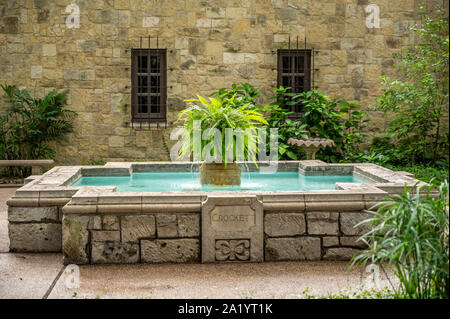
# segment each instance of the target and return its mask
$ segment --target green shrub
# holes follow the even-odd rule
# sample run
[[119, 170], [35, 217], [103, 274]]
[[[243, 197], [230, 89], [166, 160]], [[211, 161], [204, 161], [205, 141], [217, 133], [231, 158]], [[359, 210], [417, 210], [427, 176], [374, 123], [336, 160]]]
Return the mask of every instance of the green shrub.
[[[275, 90], [275, 95], [271, 99], [276, 100], [265, 109], [269, 112], [268, 122], [270, 127], [278, 127], [280, 139], [279, 144], [280, 152], [280, 159], [300, 159], [304, 156], [297, 146], [292, 146], [287, 144], [288, 137], [299, 138], [325, 138], [332, 139], [336, 144], [336, 148], [327, 148], [320, 150], [315, 157], [329, 162], [336, 162], [346, 157], [346, 154], [353, 153], [358, 153], [360, 145], [365, 135], [361, 133], [365, 124], [368, 120], [364, 118], [366, 114], [360, 110], [360, 105], [337, 99], [333, 99], [316, 90], [305, 92], [299, 94], [289, 93], [289, 88], [281, 87]], [[285, 111], [283, 105], [293, 105], [301, 103], [303, 111], [298, 119], [289, 121], [288, 117], [291, 112]]]
[[[365, 136], [362, 132], [364, 125], [368, 120], [364, 118], [367, 114], [360, 110], [360, 105], [337, 99], [333, 99], [316, 90], [296, 94], [290, 92], [290, 87], [284, 87], [274, 88], [274, 95], [270, 97], [271, 103], [267, 105], [258, 104], [258, 99], [265, 97], [258, 89], [247, 83], [241, 83], [240, 85], [232, 84], [231, 89], [223, 88], [210, 94], [224, 100], [233, 99], [234, 103], [243, 104], [248, 104], [248, 109], [264, 112], [267, 123], [267, 136], [269, 136], [269, 128], [278, 128], [278, 160], [296, 160], [305, 158], [305, 152], [298, 147], [288, 144], [289, 138], [304, 139], [311, 137], [326, 138], [333, 139], [337, 145], [336, 149], [327, 148], [318, 152], [316, 157], [329, 162], [338, 161], [348, 157], [348, 154], [358, 154], [360, 145]], [[298, 120], [291, 117], [292, 112], [288, 110], [288, 106], [298, 104], [302, 104], [303, 112]]]
[[[6, 102], [8, 106], [6, 109], [6, 114], [0, 118], [0, 158], [4, 160], [25, 159], [35, 159], [54, 158], [55, 154], [54, 150], [49, 146], [49, 142], [57, 141], [64, 135], [73, 131], [72, 120], [77, 114], [73, 111], [65, 109], [67, 97], [65, 93], [58, 93], [57, 90], [53, 90], [42, 99], [32, 97], [30, 93], [27, 89], [19, 89], [15, 86], [7, 85], [1, 85], [1, 87], [6, 94]], [[24, 176], [26, 170], [22, 168], [10, 169], [10, 174]]]
[[228, 99], [226, 100], [233, 99], [236, 103], [243, 104], [248, 104], [248, 109], [258, 109], [260, 108], [258, 104], [257, 99], [264, 96], [259, 90], [259, 89], [253, 86], [248, 83], [241, 83], [240, 85], [232, 84], [231, 89], [223, 88], [210, 94], [210, 97], [216, 97], [222, 99]]
[[422, 26], [411, 28], [417, 39], [414, 45], [400, 56], [395, 56], [399, 62], [398, 70], [401, 75], [400, 79], [390, 79], [382, 76], [383, 94], [378, 98], [374, 109], [389, 112], [391, 119], [388, 123], [387, 132], [392, 139], [390, 147], [381, 149], [387, 161], [393, 164], [405, 164], [426, 163], [444, 157], [448, 159], [449, 145], [448, 125], [443, 116], [448, 113], [449, 89], [449, 52], [448, 21], [442, 11], [438, 9], [431, 15], [426, 14], [425, 8], [421, 7], [422, 19]]
[[[278, 160], [295, 160], [305, 157], [304, 152], [298, 147], [288, 144], [289, 138], [304, 139], [308, 138], [305, 124], [297, 120], [290, 119], [289, 116], [292, 113], [287, 108], [282, 106], [286, 103], [285, 99], [289, 98], [290, 94], [287, 92], [289, 88], [279, 87], [281, 88], [275, 88], [275, 94], [271, 97], [272, 103], [263, 107], [264, 112], [267, 114], [266, 119], [268, 123], [267, 128], [267, 137], [270, 133], [270, 128], [278, 128]], [[267, 141], [267, 149], [269, 146], [269, 141]]]
[[[432, 180], [431, 185], [427, 190], [422, 187], [412, 190], [404, 189], [403, 193], [386, 199], [375, 212], [368, 211], [373, 216], [360, 224], [371, 224], [373, 229], [361, 238], [369, 247], [359, 255], [354, 257], [352, 261], [353, 266], [370, 263], [382, 264], [387, 263], [393, 266], [393, 271], [400, 283], [400, 289], [396, 293], [411, 298], [449, 298], [449, 242], [448, 181]], [[432, 190], [440, 192], [437, 197], [432, 195]], [[425, 189], [427, 194], [419, 193]]]

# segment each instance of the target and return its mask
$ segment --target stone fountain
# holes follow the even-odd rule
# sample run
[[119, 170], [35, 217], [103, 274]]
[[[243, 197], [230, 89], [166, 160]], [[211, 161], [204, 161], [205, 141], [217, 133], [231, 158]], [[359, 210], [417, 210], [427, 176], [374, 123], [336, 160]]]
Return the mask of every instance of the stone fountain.
[[315, 160], [315, 155], [317, 151], [321, 148], [326, 147], [334, 147], [336, 146], [333, 140], [330, 139], [320, 138], [298, 139], [290, 138], [289, 137], [288, 144], [292, 145], [296, 145], [300, 147], [304, 150], [305, 150], [307, 156], [307, 160]]

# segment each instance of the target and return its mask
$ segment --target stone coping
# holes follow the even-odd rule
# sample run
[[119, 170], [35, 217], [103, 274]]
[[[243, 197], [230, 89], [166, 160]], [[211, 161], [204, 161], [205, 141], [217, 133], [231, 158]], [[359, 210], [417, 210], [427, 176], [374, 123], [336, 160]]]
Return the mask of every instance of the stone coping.
[[[109, 162], [103, 166], [57, 166], [40, 176], [36, 176], [28, 183], [17, 190], [15, 194], [8, 202], [8, 206], [39, 206], [64, 205], [70, 201], [72, 205], [86, 206], [86, 213], [96, 211], [111, 210], [107, 205], [120, 206], [127, 206], [122, 209], [118, 207], [113, 208], [118, 213], [126, 209], [142, 212], [153, 212], [159, 209], [173, 209], [181, 211], [198, 211], [203, 201], [210, 195], [228, 195], [232, 196], [245, 195], [258, 195], [264, 204], [264, 209], [283, 210], [293, 209], [308, 210], [327, 209], [333, 205], [352, 210], [368, 209], [373, 203], [380, 201], [390, 193], [401, 192], [405, 186], [412, 187], [426, 184], [402, 172], [395, 172], [374, 164], [329, 164], [319, 160], [309, 160], [305, 161], [278, 161], [278, 171], [297, 171], [306, 175], [332, 175], [340, 173], [344, 175], [350, 174], [369, 180], [372, 184], [346, 183], [336, 183], [336, 190], [294, 191], [221, 191], [157, 192], [116, 192], [115, 186], [72, 186], [72, 184], [82, 176], [128, 176], [134, 172], [148, 172], [163, 171], [190, 172], [200, 163], [186, 162]], [[249, 170], [257, 170], [256, 165], [250, 164]], [[258, 167], [266, 165], [270, 162], [259, 162]], [[237, 163], [244, 167], [244, 163]]]

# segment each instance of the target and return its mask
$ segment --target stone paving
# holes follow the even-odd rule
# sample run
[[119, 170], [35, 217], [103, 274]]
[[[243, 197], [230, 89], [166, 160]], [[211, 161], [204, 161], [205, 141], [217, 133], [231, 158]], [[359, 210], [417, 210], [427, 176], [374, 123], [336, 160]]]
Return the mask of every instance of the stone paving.
[[[368, 273], [357, 270], [348, 271], [348, 262], [304, 262], [278, 262], [231, 264], [179, 264], [90, 265], [75, 268], [71, 265], [63, 266], [61, 253], [8, 253], [7, 216], [5, 201], [14, 193], [14, 189], [0, 188], [0, 272], [0, 298], [146, 298], [305, 298], [304, 290], [308, 289], [307, 294], [320, 296], [341, 291], [357, 290], [361, 285], [368, 288]], [[377, 287], [383, 287], [388, 285], [386, 278], [381, 278]]]

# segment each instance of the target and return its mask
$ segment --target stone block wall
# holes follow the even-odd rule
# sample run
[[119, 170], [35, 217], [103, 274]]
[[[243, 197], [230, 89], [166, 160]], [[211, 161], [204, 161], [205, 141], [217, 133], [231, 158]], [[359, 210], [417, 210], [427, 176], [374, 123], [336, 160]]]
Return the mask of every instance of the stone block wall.
[[[419, 20], [416, 12], [417, 0], [373, 0], [331, 0], [327, 1], [305, 0], [208, 0], [204, 1], [190, 0], [76, 0], [80, 10], [80, 28], [68, 28], [65, 23], [67, 17], [66, 8], [73, 0], [17, 0], [12, 1], [0, 1], [0, 82], [28, 88], [39, 97], [53, 89], [68, 90], [69, 108], [78, 112], [73, 132], [56, 146], [57, 162], [66, 164], [86, 163], [90, 160], [168, 160], [167, 150], [173, 143], [168, 138], [179, 110], [185, 107], [184, 100], [197, 94], [206, 95], [222, 87], [229, 87], [232, 83], [247, 82], [259, 87], [267, 96], [271, 96], [271, 88], [276, 85], [276, 50], [289, 47], [288, 40], [291, 35], [291, 47], [295, 46], [297, 35], [301, 48], [306, 35], [307, 48], [319, 50], [315, 60], [315, 86], [331, 96], [361, 103], [365, 109], [380, 94], [379, 76], [393, 74], [393, 55], [415, 41], [408, 28]], [[139, 47], [139, 39], [142, 35], [145, 48], [150, 35], [154, 48], [158, 36], [158, 47], [168, 49], [168, 113], [168, 128], [145, 129], [130, 127], [131, 113], [130, 49]], [[381, 28], [367, 29], [365, 7], [370, 3], [380, 7]], [[385, 118], [380, 112], [370, 112], [372, 120], [368, 129], [375, 134], [384, 130]]]
[[61, 251], [61, 238], [62, 234], [61, 223], [61, 206], [22, 207], [8, 206], [8, 212], [10, 247], [10, 251], [17, 252], [57, 252]]
[[[88, 215], [65, 214], [62, 223], [64, 263], [84, 264], [139, 263], [199, 263], [201, 254], [200, 213], [159, 213], [142, 215]], [[366, 226], [354, 228], [360, 221], [368, 218], [370, 214], [359, 212], [318, 212], [272, 211], [264, 214], [264, 261], [289, 261], [348, 260], [356, 253], [366, 246], [357, 239], [370, 229]]]
[[63, 241], [64, 263], [86, 264], [117, 263], [185, 263], [200, 262], [200, 213], [179, 214], [161, 213], [162, 214], [130, 215], [95, 215], [91, 216], [66, 214], [63, 219]]
[[307, 212], [283, 211], [279, 212], [273, 211], [265, 214], [264, 224], [265, 242], [265, 261], [299, 260], [349, 260], [359, 250], [365, 247], [364, 243], [358, 240], [360, 236], [366, 233], [370, 228], [365, 225], [354, 228], [358, 223], [370, 217], [370, 214], [361, 212]]

